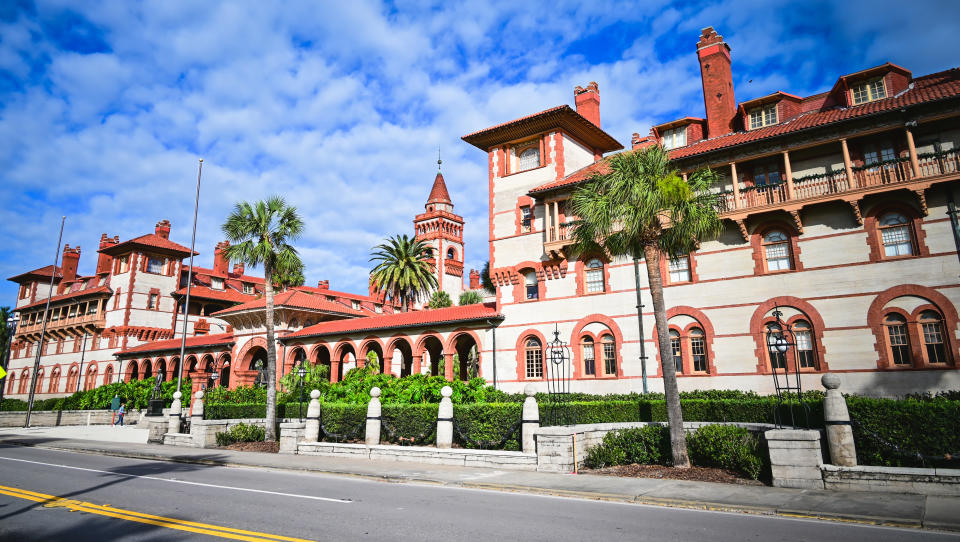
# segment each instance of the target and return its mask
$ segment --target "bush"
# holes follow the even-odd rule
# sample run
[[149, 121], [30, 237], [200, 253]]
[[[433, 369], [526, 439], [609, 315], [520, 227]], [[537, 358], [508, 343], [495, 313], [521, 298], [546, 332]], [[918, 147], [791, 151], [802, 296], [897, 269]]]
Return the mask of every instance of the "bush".
[[[147, 407], [154, 388], [155, 382], [151, 379], [112, 383], [89, 390], [77, 392], [67, 397], [38, 400], [34, 400], [34, 411], [85, 410], [108, 409], [114, 396], [127, 399], [127, 409], [142, 409]], [[4, 398], [0, 407], [0, 411], [27, 411], [27, 402], [21, 400]], [[160, 398], [165, 401], [166, 406], [171, 405], [173, 394], [176, 390], [176, 380], [162, 383]], [[185, 392], [181, 401], [184, 406], [188, 406], [190, 402], [191, 381], [185, 378], [182, 382], [182, 387]]]
[[[957, 460], [951, 461], [936, 457], [960, 452], [960, 401], [940, 398], [894, 400], [848, 396], [847, 402], [853, 424], [853, 430], [859, 464], [876, 466], [939, 467], [959, 468]], [[926, 457], [916, 457], [918, 453]]]
[[[366, 405], [343, 404], [321, 404], [321, 429], [320, 440], [338, 442], [359, 438], [363, 439], [365, 435], [366, 414], [367, 410]], [[297, 408], [297, 404], [288, 402], [288, 411]]]
[[397, 444], [416, 445], [428, 444], [435, 441], [438, 409], [438, 404], [416, 404], [412, 405], [382, 405], [382, 426], [381, 441]]
[[606, 434], [601, 444], [589, 449], [584, 464], [589, 468], [601, 468], [609, 466], [629, 464], [653, 464], [670, 465], [672, 460], [668, 428], [657, 424], [642, 427], [612, 431]]
[[520, 425], [522, 405], [515, 403], [484, 403], [478, 404], [454, 405], [454, 441], [459, 445], [465, 448], [497, 449], [517, 451], [521, 449], [521, 429]]
[[265, 440], [265, 429], [255, 424], [247, 424], [241, 423], [224, 432], [219, 432], [215, 435], [216, 441], [218, 446], [226, 446], [238, 442], [260, 442]]
[[768, 465], [766, 450], [761, 446], [760, 438], [744, 428], [732, 425], [705, 425], [687, 437], [687, 445], [691, 461], [695, 466], [716, 467], [742, 473], [757, 480]]
[[243, 403], [239, 404], [223, 403], [211, 403], [204, 405], [204, 419], [212, 420], [227, 419], [258, 419], [266, 417], [266, 405], [262, 403]]

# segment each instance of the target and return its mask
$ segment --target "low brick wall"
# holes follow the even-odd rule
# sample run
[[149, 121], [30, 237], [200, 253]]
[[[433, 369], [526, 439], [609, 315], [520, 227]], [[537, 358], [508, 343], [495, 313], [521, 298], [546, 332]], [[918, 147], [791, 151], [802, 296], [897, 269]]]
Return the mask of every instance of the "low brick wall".
[[535, 471], [537, 467], [537, 457], [533, 454], [511, 451], [463, 449], [456, 448], [442, 449], [430, 447], [386, 445], [368, 446], [364, 444], [332, 443], [324, 442], [300, 442], [297, 454], [339, 457], [349, 457], [379, 460], [404, 461], [457, 466]]
[[960, 496], [960, 469], [926, 468], [908, 468], [865, 466], [842, 467], [833, 465], [821, 465], [821, 471], [825, 489], [901, 493], [911, 493], [931, 495]]
[[[37, 427], [46, 426], [108, 425], [112, 421], [113, 411], [105, 409], [103, 410], [74, 410], [52, 411], [34, 411], [31, 415], [31, 426]], [[0, 427], [23, 427], [26, 420], [26, 411], [6, 411], [0, 413]], [[127, 412], [124, 420], [125, 424], [136, 425], [146, 411], [134, 409]]]

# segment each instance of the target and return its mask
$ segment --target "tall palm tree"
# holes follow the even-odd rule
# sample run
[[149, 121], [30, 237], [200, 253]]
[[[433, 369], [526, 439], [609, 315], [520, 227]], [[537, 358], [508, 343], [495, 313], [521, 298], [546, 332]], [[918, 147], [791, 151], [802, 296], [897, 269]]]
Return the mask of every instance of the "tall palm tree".
[[377, 263], [370, 275], [370, 283], [377, 291], [384, 292], [389, 299], [401, 302], [402, 310], [407, 311], [408, 305], [426, 298], [429, 292], [437, 288], [438, 284], [434, 269], [428, 261], [430, 257], [430, 247], [425, 243], [403, 234], [388, 239], [385, 243], [375, 246], [370, 261]]
[[276, 441], [276, 357], [274, 327], [274, 285], [278, 277], [287, 277], [303, 268], [296, 249], [289, 243], [301, 236], [304, 225], [294, 206], [288, 206], [281, 196], [273, 196], [266, 200], [254, 203], [238, 202], [221, 229], [232, 244], [226, 251], [226, 257], [235, 261], [241, 261], [252, 267], [263, 264], [265, 281], [267, 353], [266, 380], [267, 392], [266, 421], [266, 441]]
[[571, 221], [574, 246], [579, 251], [603, 250], [612, 256], [644, 257], [655, 315], [674, 466], [689, 467], [676, 375], [676, 368], [672, 360], [660, 268], [660, 256], [679, 257], [696, 249], [699, 240], [716, 236], [721, 231], [721, 222], [717, 214], [718, 198], [708, 190], [716, 181], [716, 175], [710, 170], [696, 171], [684, 181], [670, 165], [668, 154], [659, 145], [622, 153], [609, 158], [609, 173], [596, 175], [572, 195], [570, 204], [575, 220]]

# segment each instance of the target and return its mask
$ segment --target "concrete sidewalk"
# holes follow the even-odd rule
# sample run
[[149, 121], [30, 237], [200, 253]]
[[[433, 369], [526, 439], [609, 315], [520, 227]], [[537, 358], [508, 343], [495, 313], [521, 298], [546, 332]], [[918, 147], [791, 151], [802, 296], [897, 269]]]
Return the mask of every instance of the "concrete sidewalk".
[[88, 440], [54, 435], [52, 431], [5, 430], [0, 433], [0, 445], [20, 445], [133, 458], [224, 466], [256, 467], [355, 476], [394, 482], [430, 483], [469, 488], [536, 493], [571, 497], [756, 514], [790, 516], [894, 526], [960, 531], [960, 497], [792, 489], [659, 479], [508, 471], [361, 459], [269, 454], [216, 449], [196, 449], [130, 442], [124, 433], [114, 433], [114, 440]]

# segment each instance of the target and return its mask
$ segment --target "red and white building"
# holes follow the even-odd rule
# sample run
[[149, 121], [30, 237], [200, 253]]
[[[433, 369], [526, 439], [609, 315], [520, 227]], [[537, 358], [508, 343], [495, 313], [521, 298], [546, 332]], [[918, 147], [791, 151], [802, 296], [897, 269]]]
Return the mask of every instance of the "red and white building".
[[[641, 390], [641, 349], [645, 350], [651, 391], [661, 389], [660, 357], [677, 365], [681, 389], [732, 388], [771, 393], [773, 367], [787, 366], [802, 373], [806, 387], [814, 387], [824, 371], [844, 373], [846, 390], [883, 395], [960, 388], [958, 318], [960, 229], [948, 211], [960, 182], [960, 69], [920, 76], [889, 63], [838, 77], [831, 90], [808, 97], [783, 92], [735, 101], [729, 47], [711, 27], [703, 31], [696, 48], [701, 70], [706, 118], [685, 117], [655, 125], [647, 136], [633, 135], [631, 147], [662, 144], [683, 175], [707, 166], [721, 177], [714, 190], [722, 195], [724, 231], [691, 254], [662, 263], [672, 351], [659, 353], [645, 272], [641, 272], [644, 334], [639, 331], [633, 261], [598, 254], [576, 254], [568, 241], [566, 200], [585, 181], [608, 166], [605, 158], [624, 147], [601, 128], [599, 87], [594, 83], [575, 89], [575, 108], [562, 105], [472, 133], [462, 138], [488, 155], [490, 276], [497, 287], [493, 303], [400, 313], [378, 304], [376, 297], [357, 296], [316, 288], [296, 288], [278, 296], [278, 342], [265, 344], [262, 299], [240, 299], [248, 282], [257, 296], [259, 283], [224, 265], [200, 272], [192, 295], [188, 362], [196, 384], [216, 368], [224, 386], [254, 383], [268, 347], [276, 349], [284, 374], [299, 361], [329, 364], [334, 381], [373, 352], [383, 370], [399, 375], [425, 372], [463, 378], [478, 374], [506, 390], [519, 390], [528, 383], [546, 388], [546, 344], [557, 336], [569, 346], [573, 392], [625, 392]], [[165, 239], [159, 225], [157, 234], [101, 248], [101, 257], [110, 259], [95, 277], [73, 278], [68, 248], [54, 301], [63, 319], [49, 321], [57, 336], [70, 339], [86, 328], [100, 333], [96, 361], [99, 379], [109, 370], [142, 375], [162, 362], [169, 368], [180, 350], [173, 307], [187, 250]], [[424, 211], [413, 220], [416, 236], [432, 244], [439, 285], [455, 299], [463, 288], [463, 219], [456, 215], [442, 175], [437, 175]], [[12, 278], [23, 285], [18, 310], [28, 319], [17, 334], [14, 391], [32, 359], [28, 351], [38, 332], [35, 316], [52, 269], [44, 268]], [[765, 342], [777, 308], [793, 330], [797, 347], [785, 355], [770, 355]], [[75, 353], [48, 352], [42, 370], [73, 370]], [[479, 274], [470, 272], [470, 288], [479, 289]], [[193, 309], [193, 295], [207, 306]]]

